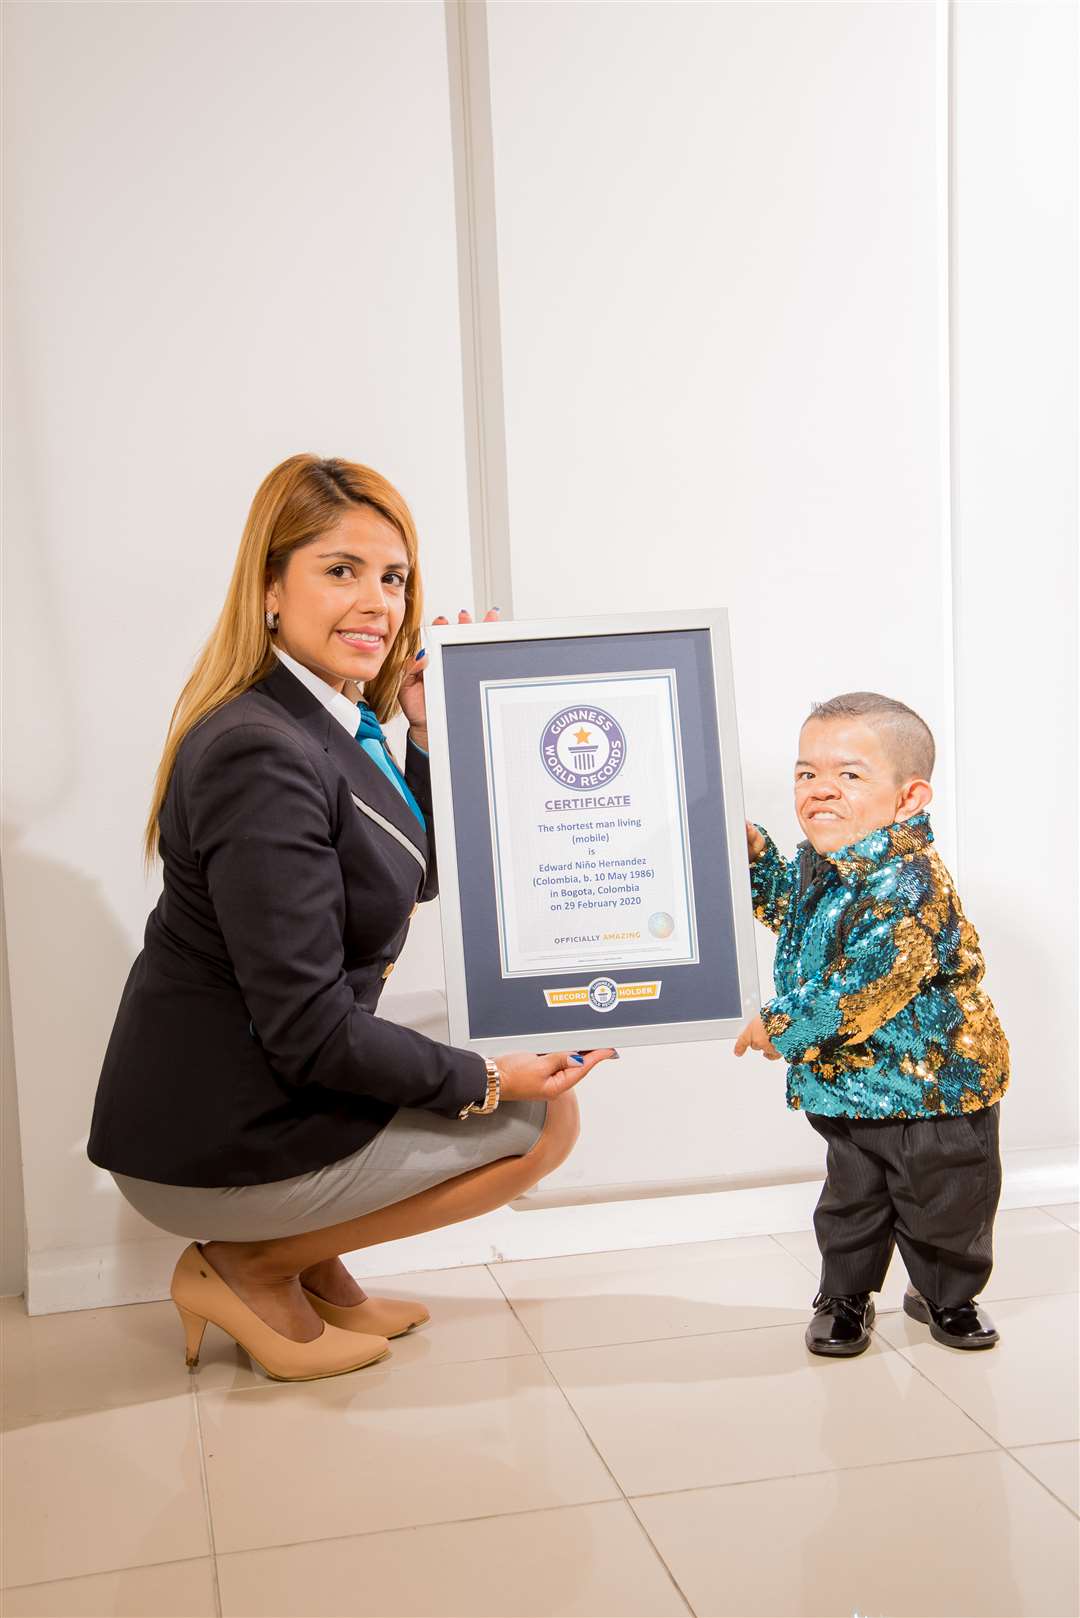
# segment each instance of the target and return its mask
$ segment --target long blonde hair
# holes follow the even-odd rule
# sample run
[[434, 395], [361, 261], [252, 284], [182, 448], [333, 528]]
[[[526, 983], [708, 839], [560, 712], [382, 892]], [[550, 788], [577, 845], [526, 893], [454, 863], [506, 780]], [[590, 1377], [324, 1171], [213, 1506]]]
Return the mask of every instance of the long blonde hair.
[[160, 814], [180, 747], [187, 734], [208, 715], [264, 678], [276, 664], [265, 616], [265, 594], [268, 580], [282, 576], [292, 552], [330, 530], [349, 506], [371, 505], [397, 529], [405, 544], [410, 568], [403, 622], [378, 675], [365, 685], [364, 696], [383, 723], [398, 711], [397, 694], [403, 672], [418, 651], [422, 611], [422, 594], [416, 529], [409, 509], [398, 491], [376, 471], [355, 463], [300, 453], [279, 464], [263, 481], [253, 500], [222, 611], [174, 707], [157, 775], [144, 843], [148, 865], [158, 853]]

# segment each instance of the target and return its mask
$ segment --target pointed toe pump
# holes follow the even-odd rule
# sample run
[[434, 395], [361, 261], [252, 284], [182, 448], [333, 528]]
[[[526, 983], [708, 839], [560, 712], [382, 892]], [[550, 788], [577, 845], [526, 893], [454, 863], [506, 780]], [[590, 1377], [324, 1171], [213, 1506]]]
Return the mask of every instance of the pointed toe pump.
[[314, 1309], [327, 1324], [352, 1333], [374, 1333], [388, 1339], [399, 1337], [430, 1320], [430, 1312], [421, 1303], [395, 1299], [368, 1297], [360, 1304], [349, 1306], [334, 1305], [304, 1287], [305, 1296]]
[[310, 1342], [297, 1342], [273, 1330], [233, 1291], [211, 1265], [198, 1243], [192, 1243], [181, 1256], [172, 1279], [171, 1293], [186, 1333], [186, 1358], [189, 1369], [196, 1369], [206, 1325], [210, 1321], [230, 1335], [273, 1380], [304, 1381], [345, 1374], [384, 1359], [391, 1352], [385, 1334], [347, 1331], [325, 1322], [322, 1334]]

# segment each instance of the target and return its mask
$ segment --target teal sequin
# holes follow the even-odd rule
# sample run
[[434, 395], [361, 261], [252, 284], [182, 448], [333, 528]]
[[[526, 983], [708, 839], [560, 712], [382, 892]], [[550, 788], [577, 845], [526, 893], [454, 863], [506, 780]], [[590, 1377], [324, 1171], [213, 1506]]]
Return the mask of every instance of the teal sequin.
[[785, 860], [765, 832], [766, 847], [750, 868], [756, 917], [778, 934], [774, 978], [777, 994], [760, 1013], [773, 1044], [789, 1062], [788, 1104], [815, 1114], [861, 1118], [919, 1118], [975, 1111], [999, 1101], [1009, 1082], [1009, 1049], [991, 1001], [981, 987], [983, 962], [976, 932], [965, 916], [950, 877], [935, 849], [928, 816], [923, 814], [872, 832], [854, 845], [822, 856], [803, 843], [795, 860]]

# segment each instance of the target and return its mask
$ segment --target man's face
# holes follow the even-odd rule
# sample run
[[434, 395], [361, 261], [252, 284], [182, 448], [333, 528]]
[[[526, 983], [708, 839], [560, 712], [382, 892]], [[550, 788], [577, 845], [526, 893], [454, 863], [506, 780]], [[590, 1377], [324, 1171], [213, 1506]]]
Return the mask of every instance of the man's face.
[[898, 812], [906, 798], [905, 784], [897, 781], [895, 770], [878, 732], [858, 718], [809, 719], [802, 729], [794, 782], [795, 808], [800, 827], [817, 853], [830, 853], [856, 842], [871, 831], [909, 816]]

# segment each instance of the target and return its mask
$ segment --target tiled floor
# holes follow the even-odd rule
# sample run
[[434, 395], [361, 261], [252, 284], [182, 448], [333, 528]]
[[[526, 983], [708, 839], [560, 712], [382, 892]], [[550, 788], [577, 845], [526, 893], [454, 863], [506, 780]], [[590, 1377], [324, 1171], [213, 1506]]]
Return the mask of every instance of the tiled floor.
[[3, 1615], [85, 1615], [431, 1618], [576, 1614], [596, 1618], [651, 1614], [812, 1615], [1075, 1615], [1078, 1609], [1077, 1209], [1068, 1207], [1002, 1213], [995, 1276], [987, 1293], [1003, 1342], [986, 1355], [950, 1352], [897, 1312], [904, 1273], [889, 1276], [873, 1348], [855, 1362], [817, 1361], [802, 1346], [817, 1257], [809, 1232], [475, 1268], [390, 1279], [376, 1290], [426, 1299], [433, 1323], [395, 1346], [392, 1360], [351, 1376], [313, 1384], [270, 1384], [220, 1332], [209, 1329], [198, 1376], [185, 1372], [179, 1326], [169, 1303], [28, 1320], [17, 1300], [2, 1303], [4, 1363]]

